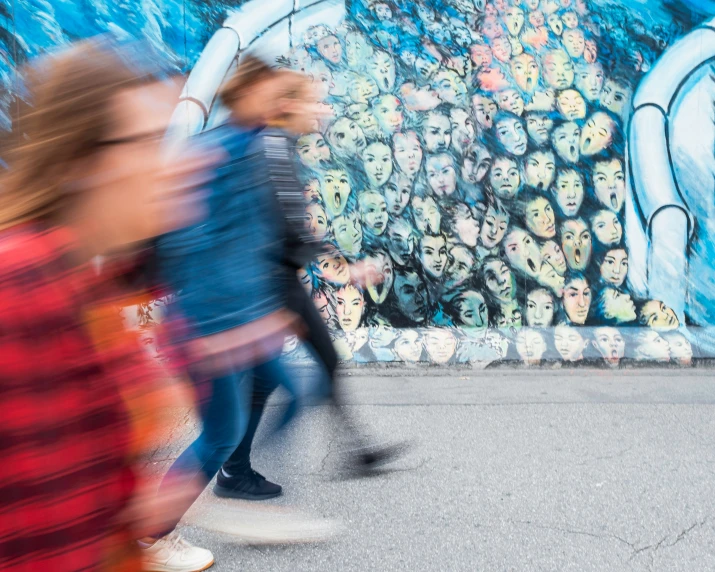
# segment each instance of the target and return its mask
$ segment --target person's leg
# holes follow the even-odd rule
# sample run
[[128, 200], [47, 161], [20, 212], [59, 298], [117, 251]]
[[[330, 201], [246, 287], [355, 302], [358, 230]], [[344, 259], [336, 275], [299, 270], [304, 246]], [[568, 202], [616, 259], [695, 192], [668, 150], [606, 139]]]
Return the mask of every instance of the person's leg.
[[252, 445], [269, 397], [276, 388], [277, 384], [275, 380], [258, 375], [254, 372], [253, 391], [250, 417], [246, 431], [240, 444], [225, 463], [222, 468], [228, 475], [233, 475], [247, 473], [251, 468], [250, 458]]
[[197, 493], [184, 510], [187, 510], [238, 445], [246, 429], [249, 417], [247, 404], [251, 382], [250, 374], [231, 374], [211, 381], [211, 395], [199, 408], [203, 427], [200, 436], [176, 459], [163, 479], [160, 489], [179, 480], [198, 483]]

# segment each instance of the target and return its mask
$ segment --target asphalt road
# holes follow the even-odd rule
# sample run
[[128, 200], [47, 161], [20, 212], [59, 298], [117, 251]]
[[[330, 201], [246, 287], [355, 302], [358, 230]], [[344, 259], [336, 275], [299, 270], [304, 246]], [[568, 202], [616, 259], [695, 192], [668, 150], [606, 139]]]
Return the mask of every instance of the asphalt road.
[[369, 479], [347, 480], [339, 478], [340, 447], [324, 407], [309, 407], [288, 439], [276, 446], [258, 448], [254, 455], [254, 467], [286, 487], [283, 498], [262, 503], [243, 503], [219, 499], [207, 490], [190, 514], [210, 519], [213, 512], [234, 509], [243, 526], [257, 528], [275, 511], [287, 508], [342, 522], [343, 532], [326, 543], [284, 545], [245, 545], [190, 523], [182, 528], [186, 538], [215, 552], [217, 571], [307, 572], [358, 571], [711, 571], [715, 568], [715, 384], [709, 370], [553, 371], [459, 371], [426, 368], [417, 370], [351, 370], [349, 378], [351, 408], [383, 438], [413, 440], [413, 449], [388, 472]]

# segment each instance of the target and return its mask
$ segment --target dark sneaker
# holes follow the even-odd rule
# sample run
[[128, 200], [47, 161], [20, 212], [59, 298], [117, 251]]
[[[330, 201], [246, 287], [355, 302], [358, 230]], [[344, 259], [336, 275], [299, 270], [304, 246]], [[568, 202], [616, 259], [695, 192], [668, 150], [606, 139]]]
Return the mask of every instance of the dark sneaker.
[[282, 487], [269, 481], [259, 473], [251, 469], [236, 475], [228, 476], [221, 468], [217, 476], [217, 482], [213, 489], [215, 494], [220, 497], [247, 500], [265, 500], [277, 497], [282, 494]]
[[369, 474], [376, 471], [382, 467], [393, 462], [403, 456], [408, 448], [406, 443], [401, 444], [377, 446], [370, 446], [354, 449], [347, 452], [345, 461], [346, 469], [352, 472], [360, 474]]

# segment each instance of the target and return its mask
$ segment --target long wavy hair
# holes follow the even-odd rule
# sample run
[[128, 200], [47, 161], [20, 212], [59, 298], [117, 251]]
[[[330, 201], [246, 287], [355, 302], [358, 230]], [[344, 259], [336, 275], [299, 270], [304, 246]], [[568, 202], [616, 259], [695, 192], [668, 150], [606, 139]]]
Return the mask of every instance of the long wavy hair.
[[35, 220], [56, 221], [65, 210], [71, 195], [65, 184], [68, 170], [76, 160], [91, 156], [101, 145], [111, 127], [114, 116], [112, 104], [118, 91], [157, 81], [159, 75], [155, 60], [136, 46], [119, 46], [104, 36], [79, 43], [59, 53], [45, 56], [23, 72], [30, 103], [20, 114], [15, 123], [16, 129], [8, 156], [9, 169], [0, 181], [0, 229]]

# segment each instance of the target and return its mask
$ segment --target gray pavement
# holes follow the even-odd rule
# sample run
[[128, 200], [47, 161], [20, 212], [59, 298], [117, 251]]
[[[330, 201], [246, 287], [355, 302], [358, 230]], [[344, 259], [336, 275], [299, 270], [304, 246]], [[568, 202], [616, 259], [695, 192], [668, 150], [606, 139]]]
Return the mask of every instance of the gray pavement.
[[324, 407], [309, 407], [285, 443], [255, 451], [254, 466], [286, 487], [282, 499], [256, 504], [220, 500], [207, 490], [194, 509], [209, 514], [218, 507], [234, 505], [246, 518], [279, 507], [290, 507], [342, 521], [346, 531], [331, 542], [315, 545], [245, 546], [190, 524], [182, 529], [188, 539], [215, 552], [217, 571], [592, 571], [714, 571], [715, 565], [715, 386], [711, 370], [550, 371], [481, 371], [424, 369], [352, 370], [347, 378], [351, 391], [351, 407], [383, 437], [415, 440], [414, 449], [389, 472], [366, 480], [337, 479], [338, 448]]

